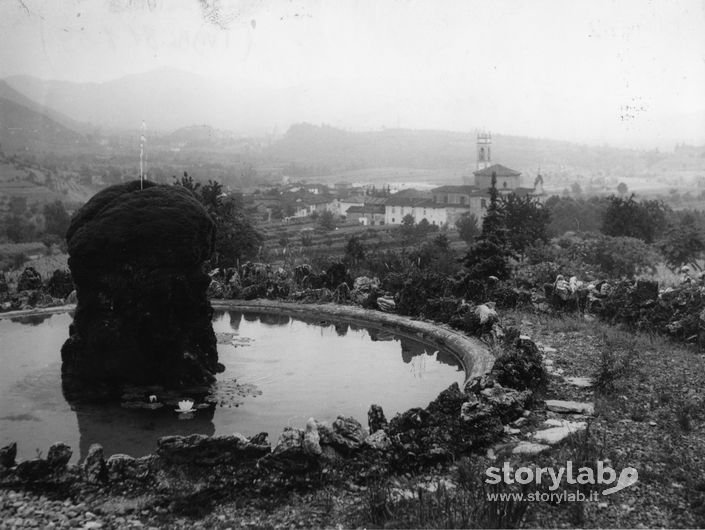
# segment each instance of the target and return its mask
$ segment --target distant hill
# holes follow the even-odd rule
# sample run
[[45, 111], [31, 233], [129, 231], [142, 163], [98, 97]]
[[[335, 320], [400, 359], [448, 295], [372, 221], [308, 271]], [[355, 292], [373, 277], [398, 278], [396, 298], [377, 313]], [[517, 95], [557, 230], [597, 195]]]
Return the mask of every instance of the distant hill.
[[64, 126], [46, 115], [3, 97], [0, 97], [0, 145], [3, 151], [9, 152], [28, 149], [32, 151], [55, 151], [60, 150], [69, 151], [86, 146], [88, 142], [84, 136]]
[[66, 115], [44, 106], [36, 101], [29, 98], [14, 89], [5, 80], [0, 80], [0, 98], [4, 98], [40, 114], [44, 114], [49, 118], [69, 129], [84, 134], [94, 132], [94, 126], [77, 121]]
[[[364, 112], [372, 115], [394, 105], [396, 95], [382, 88], [371, 92], [351, 92], [341, 80], [322, 80], [314, 86], [295, 86], [277, 90], [254, 86], [246, 80], [227, 83], [173, 69], [161, 69], [101, 83], [83, 83], [42, 80], [27, 76], [8, 77], [0, 85], [0, 97], [41, 115], [71, 131], [83, 132], [92, 126], [101, 128], [104, 141], [108, 130], [118, 130], [125, 141], [111, 146], [133, 145], [144, 119], [150, 145], [175, 151], [201, 150], [210, 154], [236, 148], [258, 158], [257, 164], [262, 167], [306, 166], [296, 177], [335, 175], [376, 168], [403, 168], [470, 175], [475, 165], [475, 133], [432, 130], [389, 129], [361, 132], [300, 122], [347, 123], [360, 101], [374, 104]], [[520, 171], [530, 180], [540, 170], [551, 175], [554, 183], [572, 182], [583, 177], [661, 176], [674, 171], [700, 171], [704, 168], [699, 154], [634, 150], [573, 143], [555, 140], [494, 134], [492, 143], [493, 161]], [[247, 145], [234, 134], [267, 136], [268, 140]], [[283, 136], [272, 142], [274, 125], [294, 123]], [[62, 140], [69, 146], [72, 140], [57, 131], [47, 142]], [[0, 134], [15, 145], [19, 139]], [[360, 123], [377, 121], [359, 116]], [[34, 135], [34, 146], [42, 135]], [[38, 127], [23, 128], [31, 132]]]
[[[461, 172], [470, 175], [476, 166], [476, 135], [472, 133], [395, 129], [367, 132], [348, 132], [328, 126], [305, 124], [293, 125], [284, 136], [264, 151], [264, 156], [285, 163], [323, 168], [331, 172], [380, 167], [405, 167], [419, 169], [444, 169]], [[492, 138], [492, 160], [518, 170], [525, 174], [534, 176], [538, 170], [555, 172], [616, 175], [624, 176], [648, 170], [649, 166], [672, 155], [652, 152], [582, 145], [561, 141], [495, 134]]]
[[262, 117], [255, 108], [262, 108], [253, 104], [252, 97], [265, 101], [268, 96], [249, 87], [239, 86], [226, 86], [201, 76], [177, 70], [167, 68], [140, 74], [131, 75], [103, 83], [84, 83], [61, 81], [47, 81], [28, 76], [14, 76], [4, 79], [8, 85], [32, 100], [81, 122], [87, 122], [102, 128], [110, 128], [138, 130], [144, 120], [149, 129], [165, 132], [193, 124], [208, 123], [215, 127], [244, 130], [262, 125]]

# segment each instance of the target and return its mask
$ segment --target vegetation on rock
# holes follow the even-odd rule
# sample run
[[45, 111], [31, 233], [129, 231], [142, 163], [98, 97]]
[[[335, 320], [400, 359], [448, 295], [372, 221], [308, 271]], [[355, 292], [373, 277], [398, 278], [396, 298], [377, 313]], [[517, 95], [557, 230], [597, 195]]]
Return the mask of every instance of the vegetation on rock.
[[131, 383], [176, 386], [211, 381], [218, 368], [216, 342], [211, 323], [212, 309], [205, 294], [211, 279], [202, 270], [203, 263], [211, 256], [215, 239], [215, 227], [211, 217], [190, 191], [183, 188], [135, 182], [110, 187], [97, 194], [73, 217], [67, 234], [70, 268], [77, 292], [78, 302], [69, 338], [62, 349], [64, 388], [70, 392], [88, 385]]

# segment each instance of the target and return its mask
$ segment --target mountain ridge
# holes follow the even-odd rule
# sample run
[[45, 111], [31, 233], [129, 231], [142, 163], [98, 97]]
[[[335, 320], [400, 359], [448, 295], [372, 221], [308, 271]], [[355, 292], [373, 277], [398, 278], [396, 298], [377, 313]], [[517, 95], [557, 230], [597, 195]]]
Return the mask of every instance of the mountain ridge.
[[4, 97], [0, 97], [0, 143], [3, 149], [8, 151], [30, 149], [36, 151], [42, 151], [53, 150], [57, 148], [71, 150], [89, 144], [84, 135], [66, 127], [45, 114], [31, 109]]

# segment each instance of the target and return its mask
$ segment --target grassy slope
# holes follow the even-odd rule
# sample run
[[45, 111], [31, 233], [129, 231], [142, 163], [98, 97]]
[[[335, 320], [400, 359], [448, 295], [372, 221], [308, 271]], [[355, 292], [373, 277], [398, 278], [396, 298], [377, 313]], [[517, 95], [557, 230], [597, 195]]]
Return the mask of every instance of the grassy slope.
[[[564, 376], [598, 376], [604, 385], [593, 390], [579, 389], [565, 383], [561, 377], [552, 376], [545, 398], [596, 401], [596, 414], [590, 428], [596, 451], [610, 459], [615, 470], [631, 465], [639, 471], [639, 483], [599, 502], [608, 504], [588, 503], [584, 507], [539, 505], [532, 516], [532, 526], [635, 527], [692, 527], [705, 525], [705, 431], [702, 388], [705, 383], [705, 356], [693, 348], [671, 342], [660, 337], [632, 334], [595, 321], [586, 321], [577, 317], [555, 318], [522, 312], [504, 315], [505, 324], [514, 322], [537, 341], [557, 349], [545, 356], [554, 361], [554, 367], [564, 370]], [[561, 452], [569, 458], [575, 448], [568, 446]], [[559, 464], [563, 455], [557, 454]]]

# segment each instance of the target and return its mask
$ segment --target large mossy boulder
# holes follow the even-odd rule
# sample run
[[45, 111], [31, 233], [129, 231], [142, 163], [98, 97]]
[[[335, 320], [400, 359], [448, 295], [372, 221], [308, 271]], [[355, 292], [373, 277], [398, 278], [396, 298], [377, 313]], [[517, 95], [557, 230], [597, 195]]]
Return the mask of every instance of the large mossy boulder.
[[190, 191], [182, 187], [158, 185], [146, 181], [142, 190], [138, 181], [109, 187], [98, 193], [75, 214], [67, 232], [70, 271], [76, 288], [77, 306], [69, 338], [62, 347], [62, 370], [65, 392], [93, 385], [158, 384], [176, 388], [210, 382], [222, 366], [218, 362], [215, 336], [211, 322], [213, 311], [206, 295], [210, 279], [202, 267], [213, 251], [215, 228], [212, 219]]

